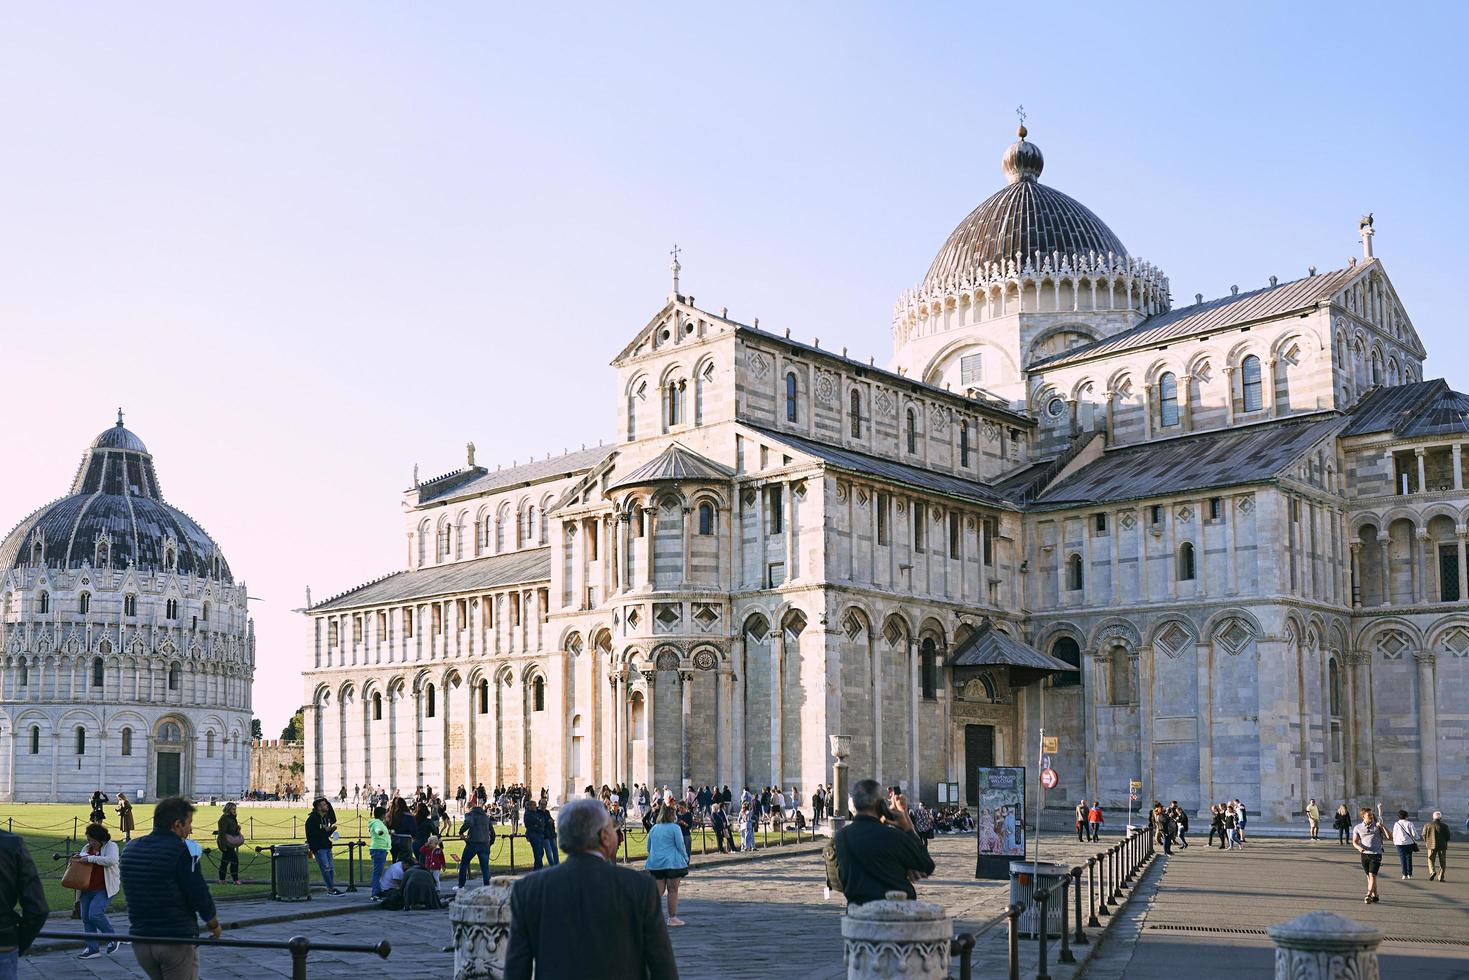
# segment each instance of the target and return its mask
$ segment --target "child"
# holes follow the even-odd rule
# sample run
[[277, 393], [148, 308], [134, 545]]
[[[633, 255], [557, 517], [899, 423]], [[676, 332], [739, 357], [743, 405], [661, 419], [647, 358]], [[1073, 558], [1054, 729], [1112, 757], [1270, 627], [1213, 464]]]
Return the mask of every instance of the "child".
[[436, 835], [430, 835], [420, 850], [421, 867], [431, 873], [437, 887], [443, 869], [445, 865], [445, 858], [440, 837]]

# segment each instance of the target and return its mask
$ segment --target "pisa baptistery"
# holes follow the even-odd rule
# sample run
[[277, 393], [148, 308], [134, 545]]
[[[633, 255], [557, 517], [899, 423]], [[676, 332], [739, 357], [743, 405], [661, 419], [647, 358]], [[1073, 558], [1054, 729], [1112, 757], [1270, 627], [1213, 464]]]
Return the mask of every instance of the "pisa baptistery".
[[0, 684], [0, 801], [84, 801], [93, 791], [124, 792], [137, 802], [178, 794], [199, 798], [239, 796], [248, 786], [254, 639], [245, 583], [236, 579], [218, 546], [191, 517], [163, 500], [153, 458], [142, 441], [124, 426], [121, 411], [116, 422], [89, 445], [68, 494], [29, 514], [0, 544], [0, 626], [4, 650]]

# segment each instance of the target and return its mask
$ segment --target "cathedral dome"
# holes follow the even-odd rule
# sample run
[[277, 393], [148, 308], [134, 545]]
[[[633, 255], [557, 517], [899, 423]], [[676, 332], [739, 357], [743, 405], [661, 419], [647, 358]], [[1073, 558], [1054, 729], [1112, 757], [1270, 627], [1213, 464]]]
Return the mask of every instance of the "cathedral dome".
[[1021, 125], [1018, 140], [1007, 149], [1001, 165], [1010, 184], [981, 203], [952, 232], [932, 264], [919, 291], [945, 287], [956, 279], [982, 279], [991, 263], [1036, 261], [1036, 252], [1042, 261], [1056, 253], [1064, 257], [1096, 255], [1101, 259], [1111, 254], [1122, 260], [1129, 254], [1119, 239], [1096, 214], [1075, 199], [1038, 181], [1044, 163], [1040, 148], [1026, 140], [1027, 130]]
[[77, 568], [87, 563], [122, 568], [132, 566], [144, 571], [173, 571], [232, 582], [229, 567], [214, 541], [190, 517], [162, 500], [151, 456], [140, 438], [123, 426], [120, 412], [118, 422], [93, 440], [82, 461], [69, 494], [28, 515], [0, 544], [0, 571], [26, 566]]

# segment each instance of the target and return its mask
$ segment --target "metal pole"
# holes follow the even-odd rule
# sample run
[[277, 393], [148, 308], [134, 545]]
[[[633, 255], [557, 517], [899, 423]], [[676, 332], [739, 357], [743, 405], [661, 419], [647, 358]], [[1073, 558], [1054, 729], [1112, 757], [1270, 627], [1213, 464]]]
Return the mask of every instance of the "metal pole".
[[1070, 883], [1070, 877], [1062, 877], [1061, 882], [1061, 948], [1058, 958], [1058, 962], [1066, 964], [1074, 963], [1075, 959], [1070, 949], [1069, 940], [1070, 927], [1068, 919], [1068, 905], [1066, 893]]
[[[1089, 896], [1090, 914], [1087, 927], [1100, 928], [1098, 917], [1099, 911], [1097, 897], [1097, 862], [1095, 857], [1089, 857], [1088, 862]], [[1104, 907], [1100, 910], [1102, 915], [1108, 915]]]
[[1018, 918], [1024, 905], [1017, 904], [1010, 906], [1008, 913], [1008, 980], [1020, 980], [1020, 971], [1018, 937]]
[[292, 980], [307, 980], [307, 957], [310, 947], [310, 940], [300, 936], [289, 939], [288, 945], [292, 958]]
[[954, 937], [952, 943], [953, 951], [959, 954], [959, 980], [972, 980], [972, 952], [975, 942], [973, 935], [968, 933], [962, 933]]
[[[275, 845], [270, 845], [269, 850], [270, 880], [270, 891], [272, 900], [278, 900], [278, 894], [276, 868], [276, 852]], [[308, 885], [308, 894], [309, 892], [309, 883]]]
[[1071, 940], [1074, 945], [1088, 945], [1089, 941], [1083, 930], [1080, 888], [1082, 872], [1080, 866], [1074, 866], [1071, 871], [1072, 881], [1075, 933]]
[[1036, 934], [1038, 942], [1037, 952], [1038, 958], [1035, 980], [1050, 980], [1047, 965], [1047, 942], [1048, 906], [1050, 893], [1048, 889], [1044, 892], [1037, 892], [1038, 916]]
[[347, 845], [348, 853], [349, 881], [348, 892], [355, 892], [358, 890], [355, 881], [356, 850], [358, 843], [354, 841], [348, 841]]

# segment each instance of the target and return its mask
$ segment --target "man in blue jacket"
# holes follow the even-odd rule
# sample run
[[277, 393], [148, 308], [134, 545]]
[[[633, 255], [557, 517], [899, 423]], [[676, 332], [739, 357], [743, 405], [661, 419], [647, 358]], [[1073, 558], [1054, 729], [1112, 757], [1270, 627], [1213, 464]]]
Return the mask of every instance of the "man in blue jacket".
[[[198, 920], [204, 920], [212, 937], [218, 939], [221, 931], [211, 893], [184, 840], [191, 835], [195, 807], [183, 797], [169, 797], [157, 803], [152, 834], [133, 840], [123, 852], [121, 867], [122, 886], [127, 896], [131, 935], [147, 937], [195, 938], [198, 934]], [[134, 955], [145, 973], [153, 980], [199, 980], [198, 946], [136, 942], [133, 946]]]
[[21, 836], [0, 830], [0, 980], [14, 980], [18, 974], [19, 957], [27, 952], [38, 931], [44, 926], [49, 910], [37, 869]]

